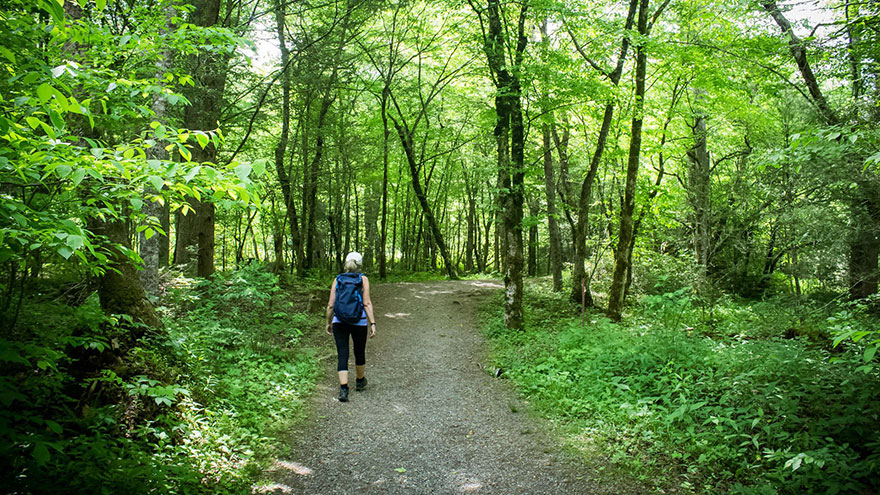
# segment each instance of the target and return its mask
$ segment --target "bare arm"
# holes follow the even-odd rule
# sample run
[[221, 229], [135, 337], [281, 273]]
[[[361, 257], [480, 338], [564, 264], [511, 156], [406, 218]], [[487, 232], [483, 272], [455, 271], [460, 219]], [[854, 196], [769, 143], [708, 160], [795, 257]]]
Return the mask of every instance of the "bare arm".
[[335, 279], [331, 287], [330, 294], [328, 303], [326, 311], [326, 331], [328, 334], [332, 334], [332, 321], [334, 314], [334, 309], [336, 294], [336, 284]]
[[[363, 302], [366, 313], [370, 330], [370, 338], [375, 337], [375, 326], [376, 320], [374, 314], [370, 296], [370, 287], [368, 278], [364, 275], [363, 280], [364, 289], [363, 296]], [[331, 293], [331, 298], [333, 297]]]

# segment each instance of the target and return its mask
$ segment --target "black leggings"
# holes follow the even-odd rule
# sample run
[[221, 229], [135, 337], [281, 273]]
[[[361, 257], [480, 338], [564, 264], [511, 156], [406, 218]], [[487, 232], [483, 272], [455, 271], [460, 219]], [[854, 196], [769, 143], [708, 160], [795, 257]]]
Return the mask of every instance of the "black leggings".
[[338, 371], [348, 371], [349, 349], [349, 334], [354, 344], [355, 365], [360, 366], [365, 365], [365, 349], [367, 337], [367, 326], [359, 326], [342, 323], [333, 323], [333, 333], [337, 349], [338, 359]]

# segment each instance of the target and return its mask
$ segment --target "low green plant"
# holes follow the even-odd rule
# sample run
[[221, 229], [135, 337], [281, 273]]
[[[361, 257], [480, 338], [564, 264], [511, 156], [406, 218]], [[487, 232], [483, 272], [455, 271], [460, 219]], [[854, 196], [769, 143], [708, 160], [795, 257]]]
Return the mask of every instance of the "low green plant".
[[249, 493], [266, 464], [286, 447], [278, 440], [282, 431], [298, 418], [304, 395], [310, 391], [318, 370], [314, 353], [301, 345], [302, 335], [319, 324], [315, 317], [293, 312], [286, 295], [279, 290], [275, 276], [254, 264], [205, 282], [182, 281], [166, 300], [172, 303], [159, 309], [165, 316], [165, 331], [148, 333], [125, 356], [108, 360], [122, 334], [126, 321], [104, 315], [94, 297], [78, 308], [45, 301], [29, 301], [13, 335], [0, 340], [0, 404], [0, 465], [6, 490], [35, 493]]
[[555, 306], [567, 304], [563, 295], [552, 295], [535, 285], [536, 292], [527, 293], [529, 321], [525, 332], [507, 332], [498, 313], [489, 316], [486, 330], [493, 343], [494, 365], [505, 370], [504, 377], [510, 378], [540, 413], [569, 425], [571, 445], [606, 452], [612, 460], [646, 478], [654, 479], [658, 487], [705, 493], [852, 493], [877, 491], [880, 467], [880, 435], [876, 427], [880, 414], [880, 383], [876, 371], [857, 368], [864, 365], [863, 347], [846, 351], [833, 362], [830, 345], [805, 338], [770, 337], [763, 330], [759, 339], [749, 329], [750, 319], [736, 320], [754, 311], [729, 298], [716, 313], [710, 326], [701, 326], [702, 313], [688, 289], [644, 297], [632, 311], [635, 316], [618, 324], [592, 314], [584, 326], [578, 318], [560, 318]]

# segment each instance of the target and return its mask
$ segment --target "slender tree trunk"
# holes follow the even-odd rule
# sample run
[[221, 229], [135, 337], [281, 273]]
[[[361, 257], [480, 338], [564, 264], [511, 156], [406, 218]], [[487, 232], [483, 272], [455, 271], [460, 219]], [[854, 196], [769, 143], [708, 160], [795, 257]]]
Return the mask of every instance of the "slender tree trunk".
[[[529, 228], [528, 234], [529, 234], [527, 265], [527, 270], [528, 276], [533, 277], [538, 276], [538, 245], [539, 241], [538, 236], [538, 227], [537, 223], [532, 223]], [[534, 218], [538, 218], [540, 214], [540, 210], [537, 199], [532, 198], [529, 202], [530, 215]]]
[[705, 275], [708, 272], [711, 243], [709, 190], [710, 180], [710, 159], [707, 144], [706, 135], [707, 129], [705, 115], [698, 113], [692, 130], [694, 141], [694, 145], [688, 152], [689, 165], [688, 170], [688, 198], [693, 211], [693, 240], [695, 260]]
[[454, 280], [458, 279], [455, 268], [444, 241], [442, 234], [431, 209], [426, 195], [422, 188], [419, 176], [419, 168], [417, 164], [412, 137], [410, 132], [397, 122], [394, 125], [398, 132], [411, 173], [413, 190], [421, 207], [422, 213], [428, 222], [430, 230], [434, 240], [439, 248], [446, 267], [447, 274], [450, 279]]
[[[162, 263], [162, 244], [168, 242], [168, 229], [161, 233], [156, 233], [148, 237], [146, 229], [139, 234], [139, 245], [140, 255], [144, 263], [139, 275], [146, 293], [154, 296], [158, 294], [159, 286], [158, 270]], [[160, 227], [163, 222], [163, 218], [167, 219], [167, 203], [154, 201], [148, 198], [144, 203], [143, 212], [147, 218], [153, 217], [159, 221]], [[166, 101], [163, 95], [153, 95], [152, 110], [156, 121], [162, 123], [166, 120]], [[162, 81], [171, 64], [171, 53], [165, 49], [155, 64], [157, 80]], [[169, 155], [162, 144], [157, 143], [146, 150], [148, 159], [164, 161], [168, 160]], [[159, 34], [163, 35], [174, 28], [172, 21], [176, 14], [174, 7], [168, 7], [166, 11], [166, 26]], [[148, 195], [157, 195], [162, 193], [149, 186], [144, 192]], [[167, 261], [167, 246], [164, 253]]]
[[563, 286], [562, 273], [562, 258], [561, 239], [557, 221], [556, 198], [556, 186], [552, 155], [551, 140], [551, 133], [549, 125], [545, 124], [542, 126], [543, 148], [544, 182], [547, 207], [549, 246], [549, 262], [553, 280], [553, 292], [560, 292]]
[[175, 212], [176, 225], [175, 234], [175, 246], [173, 263], [176, 265], [185, 265], [191, 262], [191, 254], [192, 248], [198, 245], [197, 231], [196, 228], [197, 216], [192, 208], [188, 208], [185, 215], [181, 209]]
[[[289, 228], [290, 228], [293, 253], [297, 254], [301, 252], [301, 240], [299, 228], [299, 221], [292, 192], [291, 180], [285, 165], [285, 158], [288, 146], [290, 126], [290, 103], [291, 81], [289, 67], [290, 63], [289, 50], [286, 43], [285, 25], [285, 2], [281, 0], [275, 0], [276, 27], [281, 57], [282, 72], [281, 79], [282, 97], [281, 101], [282, 111], [281, 133], [279, 141], [274, 150], [275, 168], [282, 193]], [[279, 238], [275, 243], [283, 245], [283, 241]]]
[[[635, 206], [635, 191], [640, 159], [643, 122], [644, 99], [646, 92], [645, 84], [647, 63], [646, 48], [641, 44], [637, 46], [636, 69], [636, 86], [634, 116], [632, 123], [629, 155], [627, 166], [623, 205], [620, 214], [620, 224], [618, 240], [615, 255], [615, 265], [609, 294], [608, 317], [615, 321], [620, 319], [623, 302], [625, 278], [628, 262], [628, 255], [629, 247], [633, 237], [633, 214]], [[648, 0], [640, 0], [638, 20], [638, 30], [640, 35], [647, 36]]]
[[[191, 104], [184, 110], [184, 123], [188, 129], [213, 131], [217, 128], [222, 106], [228, 71], [229, 53], [212, 53], [202, 52], [193, 57], [195, 67], [194, 74], [197, 82], [189, 97]], [[206, 197], [206, 201], [194, 201], [193, 208], [196, 214], [195, 229], [198, 246], [197, 276], [210, 277], [214, 271], [214, 206]], [[221, 4], [221, 0], [201, 0], [193, 3], [195, 7], [189, 20], [195, 25], [205, 27], [217, 26], [222, 24], [219, 17]], [[217, 150], [212, 141], [204, 148], [197, 146], [192, 147], [192, 161], [216, 163]]]
[[[577, 222], [573, 234], [574, 253], [571, 297], [572, 301], [580, 303], [583, 297], [586, 305], [593, 306], [593, 300], [590, 288], [590, 281], [586, 277], [585, 265], [588, 254], [586, 245], [586, 241], [593, 184], [601, 162], [613, 121], [615, 105], [614, 100], [609, 100], [606, 104], [595, 150], [590, 163], [590, 167], [582, 183], [578, 203], [578, 213]], [[632, 28], [640, 0], [630, 0], [628, 12], [624, 28], [625, 33], [622, 39], [615, 70], [606, 75], [614, 86], [618, 86], [623, 73], [623, 69], [630, 44], [629, 32]], [[586, 291], [582, 297], [582, 290]]]
[[[389, 87], [387, 80], [381, 98], [381, 115], [383, 123], [383, 168], [382, 197], [380, 234], [381, 238], [380, 243], [381, 247], [378, 253], [379, 257], [379, 275], [381, 280], [385, 280], [387, 273], [386, 261], [387, 229], [388, 178], [389, 148], [390, 129], [388, 123], [387, 110]], [[392, 244], [392, 257], [393, 255], [393, 242]]]

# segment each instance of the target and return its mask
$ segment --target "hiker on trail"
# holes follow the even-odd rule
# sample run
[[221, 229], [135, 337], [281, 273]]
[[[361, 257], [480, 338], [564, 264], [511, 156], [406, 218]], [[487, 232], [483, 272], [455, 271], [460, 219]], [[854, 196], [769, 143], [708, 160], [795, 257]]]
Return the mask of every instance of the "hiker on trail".
[[369, 279], [360, 271], [362, 267], [362, 254], [352, 251], [346, 256], [344, 264], [344, 273], [338, 275], [332, 285], [326, 313], [327, 321], [326, 329], [327, 333], [334, 336], [338, 357], [338, 364], [337, 368], [340, 387], [338, 398], [339, 402], [347, 402], [349, 391], [348, 379], [349, 337], [353, 341], [356, 373], [356, 391], [361, 391], [366, 387], [367, 381], [365, 377], [365, 351], [368, 326], [370, 339], [374, 337], [376, 332], [376, 324], [370, 297]]

